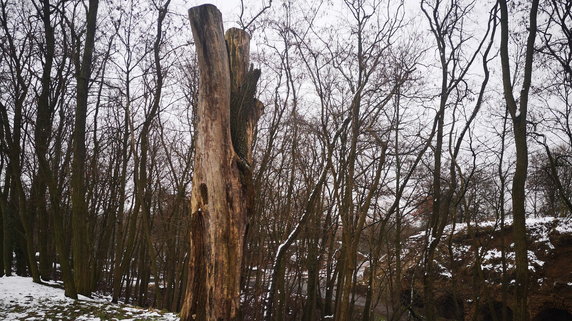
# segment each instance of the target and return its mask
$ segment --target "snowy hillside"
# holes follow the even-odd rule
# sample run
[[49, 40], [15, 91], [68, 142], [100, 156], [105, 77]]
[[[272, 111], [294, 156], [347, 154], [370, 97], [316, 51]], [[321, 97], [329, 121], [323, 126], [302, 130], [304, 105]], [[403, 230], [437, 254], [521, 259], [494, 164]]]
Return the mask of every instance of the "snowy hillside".
[[31, 278], [12, 276], [10, 277], [0, 277], [0, 320], [8, 321], [23, 320], [74, 320], [89, 321], [112, 320], [131, 320], [135, 321], [156, 320], [175, 321], [180, 319], [174, 314], [143, 309], [121, 304], [113, 304], [104, 298], [89, 298], [80, 296], [78, 301], [64, 297], [64, 291], [57, 284], [52, 282], [45, 285], [33, 283]]
[[[482, 270], [490, 277], [494, 274], [502, 273], [502, 247], [506, 246], [507, 269], [512, 272], [515, 268], [514, 261], [514, 244], [512, 238], [512, 220], [508, 219], [504, 227], [500, 228], [500, 221], [488, 221], [469, 226], [461, 224], [446, 226], [439, 247], [441, 255], [436, 258], [436, 262], [442, 276], [450, 278], [455, 269], [459, 271], [464, 267], [469, 268], [473, 267], [477, 259]], [[549, 217], [527, 219], [526, 224], [528, 239], [528, 256], [530, 273], [544, 276], [544, 266], [546, 261], [553, 263], [561, 252], [570, 248], [572, 231], [572, 220]], [[414, 249], [423, 248], [428, 235], [425, 231], [410, 237], [405, 247], [403, 259], [418, 263], [422, 254]], [[447, 242], [452, 237], [452, 243]]]
[[[501, 229], [499, 222], [483, 222], [469, 226], [464, 225], [446, 226], [444, 234], [438, 245], [433, 267], [434, 296], [439, 316], [449, 319], [460, 319], [471, 320], [475, 314], [482, 316], [484, 320], [492, 320], [488, 315], [501, 315], [503, 308], [511, 314], [514, 308], [516, 286], [514, 244], [511, 221], [507, 220], [506, 225]], [[532, 218], [526, 220], [529, 276], [528, 312], [536, 320], [570, 320], [569, 318], [559, 319], [554, 315], [569, 315], [572, 310], [572, 234], [572, 219], [544, 217]], [[408, 302], [415, 313], [422, 314], [424, 305], [423, 298], [423, 278], [425, 271], [422, 267], [423, 251], [417, 250], [425, 247], [430, 239], [425, 232], [410, 237], [404, 248], [403, 262], [407, 272], [404, 278]], [[452, 309], [451, 305], [456, 305], [458, 309]]]

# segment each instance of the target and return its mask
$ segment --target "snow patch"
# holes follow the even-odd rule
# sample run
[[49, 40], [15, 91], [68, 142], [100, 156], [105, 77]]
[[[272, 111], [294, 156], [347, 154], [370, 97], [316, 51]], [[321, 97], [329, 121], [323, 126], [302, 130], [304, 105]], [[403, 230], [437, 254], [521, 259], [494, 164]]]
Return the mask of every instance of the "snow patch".
[[[80, 295], [78, 301], [65, 297], [63, 289], [59, 288], [59, 282], [45, 282], [41, 284], [33, 283], [31, 278], [15, 276], [5, 277], [0, 277], [0, 320], [10, 321], [23, 320], [70, 319], [84, 321], [102, 321], [101, 317], [95, 316], [96, 312], [115, 314], [133, 315], [134, 319], [122, 319], [126, 320], [153, 320], [178, 321], [179, 317], [172, 313], [161, 314], [157, 312], [123, 305], [112, 304], [104, 298], [89, 298]], [[109, 320], [117, 320], [116, 317]]]
[[568, 219], [566, 220], [560, 220], [558, 223], [558, 224], [555, 229], [556, 231], [557, 232], [561, 234], [568, 234], [572, 233], [572, 220]]

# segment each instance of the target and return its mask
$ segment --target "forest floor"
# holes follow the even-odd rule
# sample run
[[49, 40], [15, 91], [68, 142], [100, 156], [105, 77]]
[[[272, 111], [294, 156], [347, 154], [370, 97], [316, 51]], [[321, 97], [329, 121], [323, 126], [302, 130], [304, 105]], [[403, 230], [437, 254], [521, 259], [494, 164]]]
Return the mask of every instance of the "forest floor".
[[31, 278], [12, 276], [10, 277], [0, 277], [0, 320], [10, 321], [23, 320], [61, 320], [96, 321], [109, 320], [140, 321], [153, 320], [176, 321], [180, 319], [176, 314], [140, 308], [128, 305], [111, 303], [108, 298], [100, 297], [91, 298], [80, 296], [79, 300], [75, 300], [65, 297], [60, 284], [53, 282], [48, 282], [43, 285], [33, 283]]

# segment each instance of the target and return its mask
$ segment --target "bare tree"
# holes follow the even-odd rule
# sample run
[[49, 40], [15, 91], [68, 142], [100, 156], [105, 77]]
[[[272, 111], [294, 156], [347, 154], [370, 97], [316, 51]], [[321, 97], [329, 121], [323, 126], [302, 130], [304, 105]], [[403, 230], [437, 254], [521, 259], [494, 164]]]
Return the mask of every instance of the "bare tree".
[[79, 55], [80, 41], [78, 37], [74, 38], [76, 54], [74, 61], [76, 72], [76, 100], [75, 119], [73, 139], [73, 155], [71, 184], [72, 192], [72, 247], [75, 285], [78, 293], [89, 296], [93, 288], [92, 279], [92, 272], [90, 264], [90, 253], [88, 243], [88, 211], [86, 197], [85, 170], [87, 162], [86, 147], [86, 127], [90, 78], [93, 66], [92, 62], [95, 43], [95, 37], [99, 0], [90, 0], [86, 15], [86, 34], [81, 59]]
[[539, 1], [533, 0], [530, 9], [529, 18], [528, 35], [525, 52], [525, 58], [524, 73], [522, 77], [522, 85], [518, 101], [514, 95], [514, 85], [511, 70], [509, 52], [509, 13], [506, 0], [499, 0], [501, 15], [500, 23], [501, 29], [500, 58], [501, 58], [503, 90], [506, 107], [512, 120], [516, 152], [516, 166], [514, 174], [512, 189], [513, 225], [513, 234], [515, 246], [516, 276], [516, 296], [515, 319], [527, 321], [529, 317], [527, 308], [528, 286], [528, 265], [526, 231], [525, 186], [528, 168], [527, 117], [529, 97], [533, 68], [534, 46], [537, 30], [537, 16]]

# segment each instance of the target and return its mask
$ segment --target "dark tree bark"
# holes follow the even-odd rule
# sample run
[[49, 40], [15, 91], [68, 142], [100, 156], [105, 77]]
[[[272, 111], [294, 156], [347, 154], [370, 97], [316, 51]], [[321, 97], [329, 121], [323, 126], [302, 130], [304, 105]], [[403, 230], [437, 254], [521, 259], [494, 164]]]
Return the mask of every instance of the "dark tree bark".
[[506, 0], [499, 0], [501, 15], [501, 36], [500, 53], [502, 70], [503, 90], [507, 109], [512, 119], [516, 153], [516, 166], [513, 180], [512, 191], [513, 223], [513, 235], [515, 246], [516, 280], [516, 289], [515, 293], [516, 303], [514, 314], [515, 320], [528, 321], [527, 297], [528, 293], [528, 271], [525, 204], [526, 196], [525, 185], [527, 177], [528, 163], [527, 128], [527, 115], [529, 90], [531, 85], [533, 55], [534, 51], [534, 45], [537, 29], [537, 15], [539, 0], [533, 0], [530, 11], [528, 33], [523, 80], [519, 102], [514, 97], [510, 66], [508, 45], [509, 37], [509, 15]]
[[73, 136], [73, 155], [71, 184], [72, 192], [71, 198], [72, 202], [72, 246], [74, 278], [78, 293], [90, 296], [92, 288], [92, 272], [90, 268], [90, 253], [88, 243], [88, 210], [86, 198], [85, 172], [86, 168], [86, 126], [89, 83], [89, 79], [91, 74], [99, 0], [90, 0], [87, 15], [86, 37], [81, 61], [76, 57], [76, 69], [77, 90], [74, 131]]
[[[36, 211], [38, 211], [39, 225], [39, 240], [40, 264], [39, 268], [41, 277], [45, 280], [49, 280], [51, 270], [47, 247], [48, 243], [48, 222], [45, 198], [47, 175], [46, 171], [51, 171], [46, 158], [48, 152], [49, 138], [51, 134], [51, 126], [50, 121], [53, 111], [53, 106], [50, 106], [50, 100], [51, 74], [54, 60], [55, 50], [55, 41], [54, 28], [51, 23], [50, 0], [43, 0], [38, 10], [43, 22], [45, 40], [44, 61], [41, 79], [41, 90], [37, 100], [38, 104], [36, 118], [36, 126], [34, 135], [35, 145], [35, 152], [38, 158], [38, 172], [35, 181], [35, 185], [36, 192], [31, 196], [35, 198], [34, 206]], [[66, 274], [71, 271], [61, 271]], [[64, 257], [60, 252], [60, 258]]]

